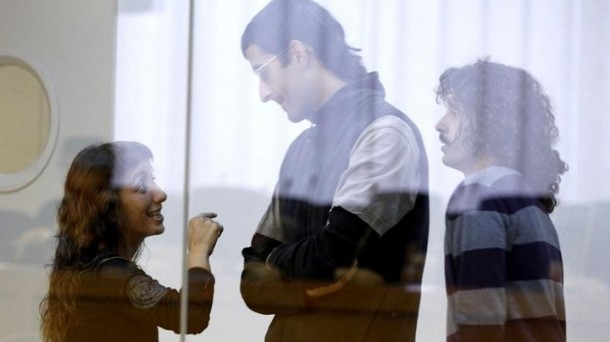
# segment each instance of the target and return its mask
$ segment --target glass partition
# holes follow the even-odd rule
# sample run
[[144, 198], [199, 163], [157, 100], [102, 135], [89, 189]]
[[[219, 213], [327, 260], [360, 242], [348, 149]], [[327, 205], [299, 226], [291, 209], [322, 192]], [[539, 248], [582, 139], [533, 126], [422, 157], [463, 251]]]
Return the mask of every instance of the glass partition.
[[[602, 245], [609, 241], [602, 228], [608, 205], [610, 185], [604, 175], [610, 166], [610, 159], [603, 149], [609, 142], [606, 131], [610, 122], [604, 113], [609, 104], [606, 54], [610, 48], [607, 26], [608, 5], [601, 1], [526, 2], [470, 1], [455, 3], [447, 1], [430, 1], [423, 3], [412, 1], [320, 1], [344, 26], [348, 43], [361, 49], [362, 61], [369, 71], [378, 71], [386, 91], [386, 99], [410, 116], [422, 133], [430, 165], [431, 223], [417, 334], [421, 341], [443, 340], [445, 333], [446, 296], [444, 278], [444, 258], [445, 212], [449, 198], [463, 176], [442, 163], [441, 144], [435, 127], [445, 109], [435, 101], [435, 89], [442, 71], [484, 59], [525, 69], [537, 79], [550, 97], [559, 133], [556, 147], [569, 166], [561, 182], [557, 208], [550, 216], [555, 225], [561, 245], [565, 270], [565, 292], [568, 338], [601, 342], [607, 333], [601, 313], [608, 307], [608, 273], [599, 261], [607, 259]], [[188, 192], [188, 201], [175, 206], [186, 205], [190, 214], [206, 209], [216, 211], [227, 228], [213, 257], [218, 282], [212, 321], [204, 334], [214, 340], [263, 340], [271, 317], [258, 314], [246, 308], [239, 292], [240, 273], [243, 266], [240, 250], [248, 245], [273, 191], [283, 156], [291, 141], [310, 124], [306, 121], [296, 124], [289, 122], [281, 108], [272, 102], [260, 103], [259, 82], [240, 49], [240, 38], [248, 22], [268, 1], [212, 1], [194, 8], [191, 121], [189, 127], [167, 126], [166, 122], [177, 120], [182, 125], [187, 119], [176, 115], [175, 108], [186, 109], [184, 92], [187, 82], [183, 72], [187, 70], [186, 9], [158, 0], [148, 11], [119, 13], [119, 65], [139, 73], [137, 77], [124, 76], [125, 88], [142, 83], [141, 96], [126, 98], [117, 104], [117, 137], [124, 138], [138, 137], [153, 145], [163, 158], [182, 158], [182, 165], [189, 165], [189, 189], [180, 189], [182, 166], [163, 162], [161, 168], [181, 169], [177, 172], [160, 173], [160, 177], [181, 199]], [[144, 122], [153, 112], [156, 119], [134, 132], [131, 125], [121, 125], [122, 120]], [[156, 241], [178, 258], [177, 240]], [[176, 270], [151, 256], [151, 265]], [[189, 131], [189, 155], [180, 154], [187, 149], [181, 143]], [[152, 62], [133, 69], [134, 63], [145, 58]], [[167, 106], [168, 101], [179, 101], [179, 106]], [[153, 107], [159, 101], [166, 105]]]

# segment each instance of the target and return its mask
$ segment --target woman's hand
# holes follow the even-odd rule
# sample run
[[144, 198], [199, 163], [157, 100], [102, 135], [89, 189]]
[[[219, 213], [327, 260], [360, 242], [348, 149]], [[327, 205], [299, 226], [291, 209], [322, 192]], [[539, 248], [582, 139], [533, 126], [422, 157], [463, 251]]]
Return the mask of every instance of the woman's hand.
[[202, 213], [190, 219], [188, 223], [188, 239], [189, 261], [189, 267], [202, 267], [210, 271], [210, 269], [208, 257], [212, 254], [216, 243], [223, 230], [223, 226], [213, 219], [217, 216], [215, 213]]

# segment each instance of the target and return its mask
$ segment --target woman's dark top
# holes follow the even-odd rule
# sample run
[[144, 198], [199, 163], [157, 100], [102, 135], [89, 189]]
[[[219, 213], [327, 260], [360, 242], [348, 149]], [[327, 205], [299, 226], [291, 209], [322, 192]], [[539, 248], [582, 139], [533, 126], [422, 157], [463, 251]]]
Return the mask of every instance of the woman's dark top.
[[[68, 332], [67, 341], [111, 341], [115, 342], [126, 341], [158, 341], [158, 327], [180, 332], [180, 303], [181, 293], [177, 290], [165, 287], [149, 276], [133, 262], [116, 255], [110, 255], [93, 261], [91, 266], [82, 275], [76, 299], [76, 320], [73, 327]], [[201, 268], [191, 268], [189, 272], [189, 296], [187, 334], [196, 334], [201, 332], [207, 327], [212, 304], [215, 279], [211, 273]]]

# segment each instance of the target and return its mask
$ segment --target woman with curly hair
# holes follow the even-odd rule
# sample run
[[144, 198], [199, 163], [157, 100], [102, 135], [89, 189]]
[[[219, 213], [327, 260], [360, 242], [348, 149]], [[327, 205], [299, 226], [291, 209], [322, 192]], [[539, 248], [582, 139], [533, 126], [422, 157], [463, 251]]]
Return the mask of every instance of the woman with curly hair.
[[436, 126], [442, 146], [444, 164], [462, 172], [465, 178], [454, 192], [448, 204], [446, 215], [445, 250], [445, 275], [448, 299], [447, 341], [564, 341], [566, 337], [563, 286], [563, 264], [558, 237], [549, 215], [555, 207], [561, 176], [568, 168], [553, 146], [558, 136], [551, 104], [539, 83], [525, 70], [483, 60], [473, 64], [458, 68], [450, 68], [441, 75], [436, 93], [438, 101], [448, 109]]
[[[158, 326], [179, 333], [181, 292], [160, 284], [144, 272], [136, 263], [146, 237], [162, 234], [165, 228], [161, 209], [167, 195], [155, 182], [151, 166], [152, 152], [145, 146], [135, 142], [114, 142], [86, 147], [76, 156], [69, 169], [65, 184], [65, 192], [58, 211], [58, 227], [55, 256], [52, 263], [48, 293], [41, 303], [42, 333], [45, 342], [87, 341], [158, 341]], [[214, 278], [211, 272], [209, 258], [223, 227], [213, 220], [215, 214], [209, 213], [193, 217], [188, 224], [188, 333], [199, 333], [207, 327], [213, 298]]]

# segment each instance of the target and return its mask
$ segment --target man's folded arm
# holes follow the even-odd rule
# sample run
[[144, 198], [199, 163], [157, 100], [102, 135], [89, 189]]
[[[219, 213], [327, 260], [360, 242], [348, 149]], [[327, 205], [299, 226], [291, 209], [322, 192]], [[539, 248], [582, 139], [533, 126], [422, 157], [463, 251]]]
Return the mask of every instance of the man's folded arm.
[[377, 234], [362, 220], [357, 216], [340, 207], [335, 207], [330, 211], [327, 225], [317, 234], [294, 243], [285, 243], [274, 248], [267, 258], [266, 262], [270, 267], [279, 269], [282, 274], [290, 278], [308, 278], [332, 280], [335, 274], [335, 269], [343, 267], [350, 267], [356, 259], [359, 251], [359, 246], [364, 245], [369, 238], [378, 238]]

